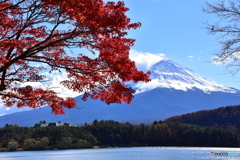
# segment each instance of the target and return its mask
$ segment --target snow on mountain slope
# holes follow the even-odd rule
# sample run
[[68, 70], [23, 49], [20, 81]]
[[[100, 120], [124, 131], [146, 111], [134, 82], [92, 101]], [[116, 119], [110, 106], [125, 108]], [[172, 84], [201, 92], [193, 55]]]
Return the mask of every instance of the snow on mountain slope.
[[193, 90], [196, 88], [201, 90], [206, 93], [209, 93], [214, 91], [217, 92], [221, 92], [234, 93], [238, 92], [238, 90], [228, 87], [206, 79], [195, 73], [189, 69], [176, 63], [169, 59], [165, 58], [164, 59], [154, 65], [150, 68], [151, 73], [152, 71], [151, 78], [151, 82], [147, 83], [138, 83], [135, 87], [141, 92], [159, 87], [164, 88], [174, 88], [174, 89], [186, 91], [190, 89]]

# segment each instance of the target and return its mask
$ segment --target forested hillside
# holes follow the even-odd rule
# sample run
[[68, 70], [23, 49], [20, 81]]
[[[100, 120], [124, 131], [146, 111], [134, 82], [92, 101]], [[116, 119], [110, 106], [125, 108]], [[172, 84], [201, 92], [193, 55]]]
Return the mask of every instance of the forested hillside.
[[164, 120], [166, 122], [177, 122], [191, 124], [195, 124], [201, 126], [210, 126], [222, 128], [227, 129], [234, 132], [239, 133], [240, 133], [240, 105], [236, 105], [234, 106], [228, 106], [210, 110], [204, 110], [196, 112], [171, 117]]
[[168, 122], [156, 121], [151, 125], [143, 125], [145, 124], [138, 125], [134, 125], [127, 123], [119, 123], [115, 121], [102, 121], [98, 122], [96, 121], [91, 124], [84, 127], [84, 128], [93, 134], [97, 139], [99, 145], [122, 146], [143, 146], [147, 145], [154, 146], [200, 146], [223, 147], [233, 147], [240, 146], [240, 135], [227, 130], [210, 127], [201, 127], [196, 125], [184, 124], [172, 122]]

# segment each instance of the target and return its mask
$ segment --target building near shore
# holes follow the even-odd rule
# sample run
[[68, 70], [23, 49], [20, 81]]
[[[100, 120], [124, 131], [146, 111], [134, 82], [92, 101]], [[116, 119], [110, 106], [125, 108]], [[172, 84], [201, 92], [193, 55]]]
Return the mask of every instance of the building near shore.
[[58, 122], [60, 123], [43, 123], [39, 122], [41, 123], [37, 123], [32, 127], [37, 128], [44, 127], [59, 126], [70, 126], [77, 127], [77, 125], [73, 125], [67, 122], [63, 123]]

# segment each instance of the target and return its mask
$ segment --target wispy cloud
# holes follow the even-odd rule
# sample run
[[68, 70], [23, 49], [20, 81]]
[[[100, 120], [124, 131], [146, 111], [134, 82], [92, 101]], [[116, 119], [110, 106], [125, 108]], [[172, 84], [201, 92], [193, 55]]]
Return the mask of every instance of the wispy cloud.
[[157, 54], [155, 54], [147, 52], [142, 52], [134, 50], [131, 50], [130, 53], [130, 59], [134, 61], [135, 61], [136, 65], [140, 71], [141, 70], [145, 71], [149, 69], [150, 69], [150, 67], [157, 63], [165, 58], [165, 55], [161, 53]]
[[49, 86], [49, 88], [50, 88], [57, 92], [59, 96], [60, 95], [62, 97], [75, 97], [80, 95], [83, 93], [76, 92], [72, 92], [74, 91], [70, 90], [67, 88], [61, 85], [60, 82], [61, 82], [68, 79], [67, 77], [67, 73], [64, 71], [61, 72], [63, 73], [56, 75], [55, 74], [52, 78], [51, 83]]
[[231, 54], [229, 53], [222, 54], [221, 56], [213, 56], [211, 62], [212, 63], [216, 65], [226, 65], [235, 66], [235, 63], [237, 63], [237, 65], [240, 60], [240, 52], [235, 52]]
[[30, 110], [30, 108], [26, 107], [22, 108], [18, 108], [15, 106], [11, 107], [7, 107], [2, 103], [4, 102], [0, 102], [0, 116], [13, 113], [18, 112]]
[[[67, 74], [66, 72], [62, 70], [61, 73], [57, 72], [49, 73], [48, 72], [42, 73], [42, 74], [46, 75], [48, 80], [50, 80], [46, 83], [34, 82], [30, 82], [18, 84], [19, 87], [30, 85], [34, 88], [40, 88], [49, 89], [53, 90], [58, 93], [59, 96], [64, 97], [75, 97], [81, 94], [82, 93], [77, 92], [73, 92], [73, 91], [66, 88], [60, 84], [60, 82], [67, 79]], [[0, 99], [0, 116], [13, 113], [18, 112], [29, 110], [31, 110], [31, 108], [27, 107], [22, 108], [18, 108], [15, 106], [10, 107], [6, 107], [2, 101]], [[43, 105], [42, 107], [44, 107]]]

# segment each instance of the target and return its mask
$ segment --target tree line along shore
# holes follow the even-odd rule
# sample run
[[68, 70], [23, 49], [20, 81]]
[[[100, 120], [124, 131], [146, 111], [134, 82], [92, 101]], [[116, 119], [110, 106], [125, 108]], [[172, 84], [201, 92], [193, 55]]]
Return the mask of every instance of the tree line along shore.
[[67, 149], [71, 149], [94, 148], [94, 146], [105, 147], [122, 147], [145, 146], [183, 146], [206, 147], [240, 147], [240, 134], [224, 129], [206, 126], [199, 126], [191, 124], [185, 124], [177, 122], [155, 121], [150, 125], [141, 124], [139, 125], [134, 125], [127, 122], [125, 123], [121, 123], [112, 120], [104, 121], [94, 120], [92, 123], [77, 127], [73, 126], [54, 126], [34, 128], [35, 127], [20, 127], [17, 125], [7, 125], [0, 129], [0, 151], [32, 150], [46, 150]]

